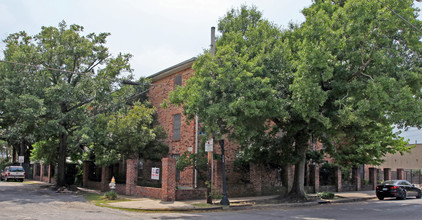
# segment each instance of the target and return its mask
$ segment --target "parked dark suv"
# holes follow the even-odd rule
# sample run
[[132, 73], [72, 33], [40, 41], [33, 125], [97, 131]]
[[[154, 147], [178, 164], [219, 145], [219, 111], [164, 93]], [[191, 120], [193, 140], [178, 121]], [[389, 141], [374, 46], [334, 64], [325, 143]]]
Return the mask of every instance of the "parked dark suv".
[[8, 166], [2, 171], [1, 175], [0, 180], [4, 181], [2, 180], [8, 181], [9, 179], [13, 179], [17, 181], [23, 182], [25, 177], [25, 172], [22, 166]]

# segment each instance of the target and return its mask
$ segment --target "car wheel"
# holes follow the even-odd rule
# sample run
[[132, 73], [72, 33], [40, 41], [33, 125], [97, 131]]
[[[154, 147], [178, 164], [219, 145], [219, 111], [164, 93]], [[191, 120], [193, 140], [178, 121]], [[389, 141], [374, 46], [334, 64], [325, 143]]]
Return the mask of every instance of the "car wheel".
[[382, 196], [378, 196], [376, 197], [380, 200], [384, 200], [384, 197]]
[[420, 191], [419, 191], [416, 197], [416, 198], [420, 199], [422, 196], [422, 192]]
[[403, 189], [402, 194], [400, 198], [401, 200], [405, 200], [407, 197], [407, 192], [408, 191], [404, 190]]

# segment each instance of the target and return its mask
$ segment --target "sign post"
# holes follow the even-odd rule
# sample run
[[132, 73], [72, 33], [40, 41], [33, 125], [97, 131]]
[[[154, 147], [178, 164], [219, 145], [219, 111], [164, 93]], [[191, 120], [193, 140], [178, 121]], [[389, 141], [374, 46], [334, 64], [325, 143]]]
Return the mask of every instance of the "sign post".
[[19, 156], [18, 161], [20, 164], [21, 167], [23, 162], [24, 164], [24, 156]]
[[212, 204], [211, 192], [212, 182], [212, 170], [213, 152], [213, 138], [210, 138], [205, 144], [205, 152], [209, 153], [208, 154], [208, 183], [209, 183], [207, 187], [207, 202], [208, 204]]

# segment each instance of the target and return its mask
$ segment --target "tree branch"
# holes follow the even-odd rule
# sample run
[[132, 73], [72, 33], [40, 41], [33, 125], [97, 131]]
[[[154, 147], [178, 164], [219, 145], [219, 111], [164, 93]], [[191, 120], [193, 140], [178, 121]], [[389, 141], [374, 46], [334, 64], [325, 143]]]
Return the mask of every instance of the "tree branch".
[[74, 106], [67, 109], [66, 112], [69, 112], [84, 105], [89, 103], [93, 101], [94, 99], [95, 98], [90, 98], [86, 100], [81, 102], [78, 104]]

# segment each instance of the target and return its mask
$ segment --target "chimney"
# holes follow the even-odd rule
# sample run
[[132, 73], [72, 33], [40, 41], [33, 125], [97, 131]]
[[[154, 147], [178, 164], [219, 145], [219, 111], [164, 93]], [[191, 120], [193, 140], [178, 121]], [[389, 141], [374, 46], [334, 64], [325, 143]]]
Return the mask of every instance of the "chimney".
[[215, 27], [211, 27], [211, 46], [210, 51], [212, 55], [215, 55]]

